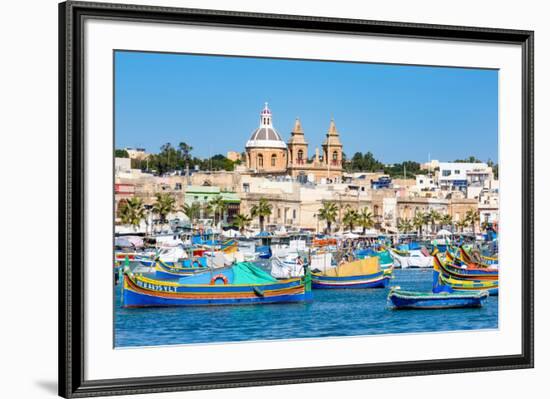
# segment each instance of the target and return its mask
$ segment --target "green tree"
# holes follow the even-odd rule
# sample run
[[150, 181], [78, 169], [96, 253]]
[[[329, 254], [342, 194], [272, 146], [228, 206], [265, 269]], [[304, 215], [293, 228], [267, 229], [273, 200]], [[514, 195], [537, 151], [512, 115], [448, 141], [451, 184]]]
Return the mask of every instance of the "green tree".
[[373, 214], [369, 211], [368, 207], [364, 207], [359, 211], [358, 216], [358, 225], [362, 227], [362, 234], [364, 235], [366, 232], [366, 230], [372, 228], [374, 225], [374, 221]]
[[318, 220], [324, 220], [326, 224], [326, 231], [329, 235], [331, 232], [332, 225], [336, 220], [338, 210], [337, 205], [333, 202], [324, 202], [322, 207], [318, 213]]
[[243, 234], [245, 229], [250, 225], [252, 221], [251, 217], [245, 214], [236, 214], [233, 220], [233, 225], [238, 228], [241, 234]]
[[421, 211], [417, 211], [412, 221], [412, 223], [415, 229], [417, 229], [419, 236], [422, 236], [423, 232], [423, 228], [426, 223], [426, 213], [425, 213]]
[[359, 213], [354, 209], [350, 207], [348, 207], [345, 212], [342, 222], [343, 222], [344, 226], [348, 228], [350, 232], [352, 231], [359, 220]]
[[129, 158], [129, 155], [126, 149], [115, 149], [115, 157], [120, 158]]
[[171, 213], [175, 211], [175, 198], [168, 193], [158, 193], [154, 195], [156, 196], [155, 201], [152, 208], [153, 213], [159, 215], [161, 223], [165, 224], [167, 221], [167, 216]]
[[193, 147], [184, 142], [180, 142], [178, 146], [179, 152], [180, 157], [181, 157], [185, 164], [185, 169], [187, 181], [187, 184], [189, 184], [189, 163], [191, 156], [191, 152], [193, 149]]
[[413, 225], [411, 220], [409, 219], [403, 218], [405, 219], [399, 219], [398, 224], [397, 222], [397, 227], [400, 232], [405, 234], [409, 232], [413, 229]]
[[221, 196], [217, 196], [212, 199], [209, 202], [214, 214], [214, 222], [216, 225], [223, 219], [226, 208], [227, 210], [227, 205]]
[[437, 223], [438, 223], [441, 217], [441, 215], [438, 211], [434, 209], [430, 209], [426, 216], [426, 219], [431, 226], [431, 230], [432, 234], [435, 233]]
[[476, 234], [476, 227], [475, 229], [476, 224], [479, 220], [479, 215], [476, 209], [470, 209], [465, 213], [465, 218], [467, 222], [471, 227], [474, 234]]
[[133, 197], [128, 199], [124, 200], [119, 204], [118, 213], [122, 223], [125, 225], [131, 225], [135, 232], [139, 226], [141, 222], [145, 217], [145, 208], [142, 199], [137, 197]]
[[181, 209], [181, 210], [189, 219], [192, 227], [194, 222], [198, 219], [200, 215], [201, 207], [199, 203], [198, 202], [194, 202], [191, 204], [184, 204]]
[[444, 214], [443, 216], [442, 214], [439, 221], [442, 226], [446, 226], [451, 228], [452, 231], [454, 225], [452, 216], [449, 214]]
[[264, 225], [265, 217], [270, 216], [272, 212], [272, 205], [264, 198], [260, 198], [259, 203], [252, 206], [251, 211], [251, 217], [259, 217], [260, 231], [264, 232]]
[[456, 222], [457, 229], [458, 228], [459, 228], [461, 233], [463, 232], [465, 227], [469, 225], [469, 221], [465, 218], [462, 218], [462, 219]]
[[453, 162], [460, 163], [481, 163], [481, 161], [474, 156], [470, 156], [464, 159], [458, 159]]

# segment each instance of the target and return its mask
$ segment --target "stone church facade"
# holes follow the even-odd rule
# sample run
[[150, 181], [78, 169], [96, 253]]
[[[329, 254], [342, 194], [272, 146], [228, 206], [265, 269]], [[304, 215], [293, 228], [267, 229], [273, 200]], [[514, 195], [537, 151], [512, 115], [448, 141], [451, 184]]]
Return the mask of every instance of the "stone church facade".
[[274, 127], [271, 111], [266, 103], [260, 114], [260, 126], [255, 130], [246, 144], [246, 167], [255, 174], [264, 175], [288, 175], [299, 180], [321, 182], [321, 181], [336, 182], [341, 182], [343, 161], [343, 149], [334, 120], [330, 121], [329, 128], [322, 146], [322, 155], [317, 148], [315, 154], [311, 160], [308, 155], [308, 144], [300, 120], [296, 119], [290, 138], [286, 144]]

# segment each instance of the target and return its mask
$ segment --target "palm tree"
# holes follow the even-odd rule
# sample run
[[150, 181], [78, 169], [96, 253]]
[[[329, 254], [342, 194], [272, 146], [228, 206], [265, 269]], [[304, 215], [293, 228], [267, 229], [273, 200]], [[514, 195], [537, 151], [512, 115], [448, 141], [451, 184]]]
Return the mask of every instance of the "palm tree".
[[193, 204], [184, 204], [181, 209], [182, 212], [189, 218], [191, 223], [191, 227], [193, 226], [193, 222], [200, 216], [200, 212], [201, 208], [199, 203], [195, 202], [191, 203]]
[[133, 197], [123, 201], [119, 206], [118, 212], [120, 217], [123, 224], [127, 225], [131, 225], [134, 229], [135, 232], [139, 226], [141, 222], [145, 217], [145, 208], [142, 199], [137, 197]]
[[449, 214], [443, 214], [440, 219], [440, 223], [442, 226], [446, 226], [451, 228], [452, 231], [453, 229], [453, 220], [451, 215]]
[[417, 211], [412, 221], [412, 223], [415, 229], [417, 229], [419, 236], [422, 236], [423, 231], [423, 227], [426, 223], [426, 214], [421, 211]]
[[436, 227], [437, 222], [441, 219], [441, 215], [437, 210], [433, 209], [431, 209], [426, 216], [426, 220], [431, 224], [431, 230], [432, 234], [435, 233]]
[[326, 221], [326, 232], [330, 235], [332, 225], [336, 220], [338, 209], [336, 204], [332, 202], [324, 202], [322, 207], [318, 213], [318, 219]]
[[358, 224], [363, 228], [362, 232], [363, 236], [366, 232], [366, 229], [370, 229], [374, 226], [374, 222], [373, 215], [369, 210], [367, 206], [361, 209], [361, 210], [358, 214]]
[[266, 216], [270, 216], [272, 212], [272, 205], [264, 198], [260, 198], [259, 203], [252, 206], [251, 211], [251, 217], [259, 217], [260, 231], [263, 232], [264, 230], [264, 221]]
[[223, 219], [224, 213], [227, 207], [227, 205], [221, 196], [216, 196], [218, 197], [213, 198], [209, 203], [213, 212], [214, 212], [214, 220], [215, 224], [216, 224]]
[[190, 154], [193, 149], [193, 147], [184, 142], [180, 142], [178, 146], [181, 155], [185, 162], [186, 178], [188, 186], [189, 184], [189, 164]]
[[482, 223], [481, 224], [480, 226], [482, 230], [487, 231], [492, 228], [492, 224], [489, 222], [486, 221]]
[[158, 214], [162, 223], [165, 224], [167, 220], [167, 216], [171, 213], [175, 211], [175, 198], [168, 193], [155, 193], [156, 201], [153, 205], [152, 209], [153, 213]]
[[345, 226], [349, 228], [350, 232], [353, 231], [355, 225], [359, 220], [359, 213], [354, 209], [350, 207], [349, 206], [346, 210], [342, 221], [344, 225]]
[[397, 226], [398, 230], [402, 233], [407, 233], [413, 229], [413, 225], [411, 220], [409, 219], [400, 219], [398, 222]]
[[469, 221], [465, 218], [464, 218], [455, 223], [458, 229], [459, 228], [461, 233], [463, 232], [465, 227], [469, 225]]
[[469, 225], [471, 225], [474, 236], [476, 232], [475, 227], [476, 224], [479, 220], [479, 215], [476, 209], [470, 209], [465, 213], [465, 218]]
[[249, 216], [245, 214], [237, 214], [236, 216], [235, 214], [233, 221], [233, 225], [238, 228], [241, 234], [243, 234], [244, 230], [249, 226], [252, 220], [253, 219]]

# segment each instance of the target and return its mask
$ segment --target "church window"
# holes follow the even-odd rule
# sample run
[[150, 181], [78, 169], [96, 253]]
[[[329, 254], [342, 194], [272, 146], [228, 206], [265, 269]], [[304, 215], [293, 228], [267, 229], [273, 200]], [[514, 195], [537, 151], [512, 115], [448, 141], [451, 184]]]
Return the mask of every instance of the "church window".
[[263, 167], [263, 156], [264, 155], [260, 154], [258, 156], [258, 167]]
[[338, 153], [339, 152], [335, 151], [333, 153], [333, 160], [336, 160], [334, 161], [338, 160]]
[[303, 150], [299, 150], [297, 154], [298, 158], [297, 158], [300, 162], [303, 158]]
[[277, 158], [276, 154], [273, 154], [271, 157], [271, 165], [272, 167], [276, 166], [276, 162]]

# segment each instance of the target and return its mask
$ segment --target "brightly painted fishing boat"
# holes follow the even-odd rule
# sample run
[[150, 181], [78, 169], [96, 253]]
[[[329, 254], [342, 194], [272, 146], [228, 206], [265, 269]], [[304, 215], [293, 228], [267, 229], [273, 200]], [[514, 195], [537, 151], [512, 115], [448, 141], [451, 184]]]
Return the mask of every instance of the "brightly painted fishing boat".
[[464, 245], [456, 246], [449, 247], [446, 252], [448, 257], [453, 258], [455, 263], [460, 264], [465, 264], [469, 266], [473, 266], [483, 268], [491, 268], [493, 269], [498, 268], [499, 261], [498, 260], [498, 255], [490, 256], [482, 255], [479, 250], [466, 249]]
[[358, 259], [364, 259], [370, 257], [378, 257], [379, 261], [379, 265], [381, 269], [391, 269], [394, 265], [394, 260], [390, 254], [388, 250], [377, 250], [370, 248], [366, 248], [368, 249], [363, 249], [355, 250], [353, 254]]
[[347, 263], [328, 270], [322, 273], [312, 273], [312, 289], [338, 289], [355, 288], [359, 289], [370, 288], [386, 288], [391, 278], [391, 269], [388, 273], [380, 268], [377, 257], [371, 257]]
[[488, 291], [490, 295], [498, 295], [498, 280], [483, 280], [471, 278], [457, 278], [446, 274], [439, 259], [438, 255], [434, 255], [434, 260], [433, 292], [465, 291], [471, 292], [476, 291]]
[[392, 289], [388, 296], [388, 301], [392, 304], [394, 309], [439, 309], [462, 308], [474, 308], [481, 307], [490, 294], [486, 291], [472, 292], [449, 292], [438, 293], [405, 291]]
[[485, 266], [487, 267], [494, 266], [498, 266], [498, 256], [494, 257], [486, 256], [482, 255], [479, 251], [475, 251], [473, 250], [469, 252], [465, 250], [464, 246], [459, 246], [459, 256], [462, 261], [468, 264], [477, 264], [481, 266]]
[[469, 279], [467, 278], [483, 280], [498, 280], [499, 273], [498, 269], [474, 266], [463, 264], [455, 264], [455, 258], [447, 252], [445, 261], [442, 262], [438, 259], [440, 263], [440, 267], [445, 274], [460, 279]]
[[193, 275], [197, 273], [201, 273], [209, 270], [205, 257], [190, 259], [186, 259], [176, 265], [171, 265], [161, 261], [160, 260], [156, 262], [154, 271], [155, 273], [155, 278], [160, 279], [178, 279], [184, 277]]
[[311, 280], [309, 274], [302, 278], [283, 280], [277, 280], [256, 266], [250, 263], [241, 263], [223, 270], [218, 270], [213, 273], [204, 273], [182, 278], [178, 281], [158, 280], [128, 272], [124, 272], [123, 301], [123, 307], [129, 308], [140, 307], [151, 307], [217, 305], [244, 305], [304, 302], [312, 299], [311, 290]]

